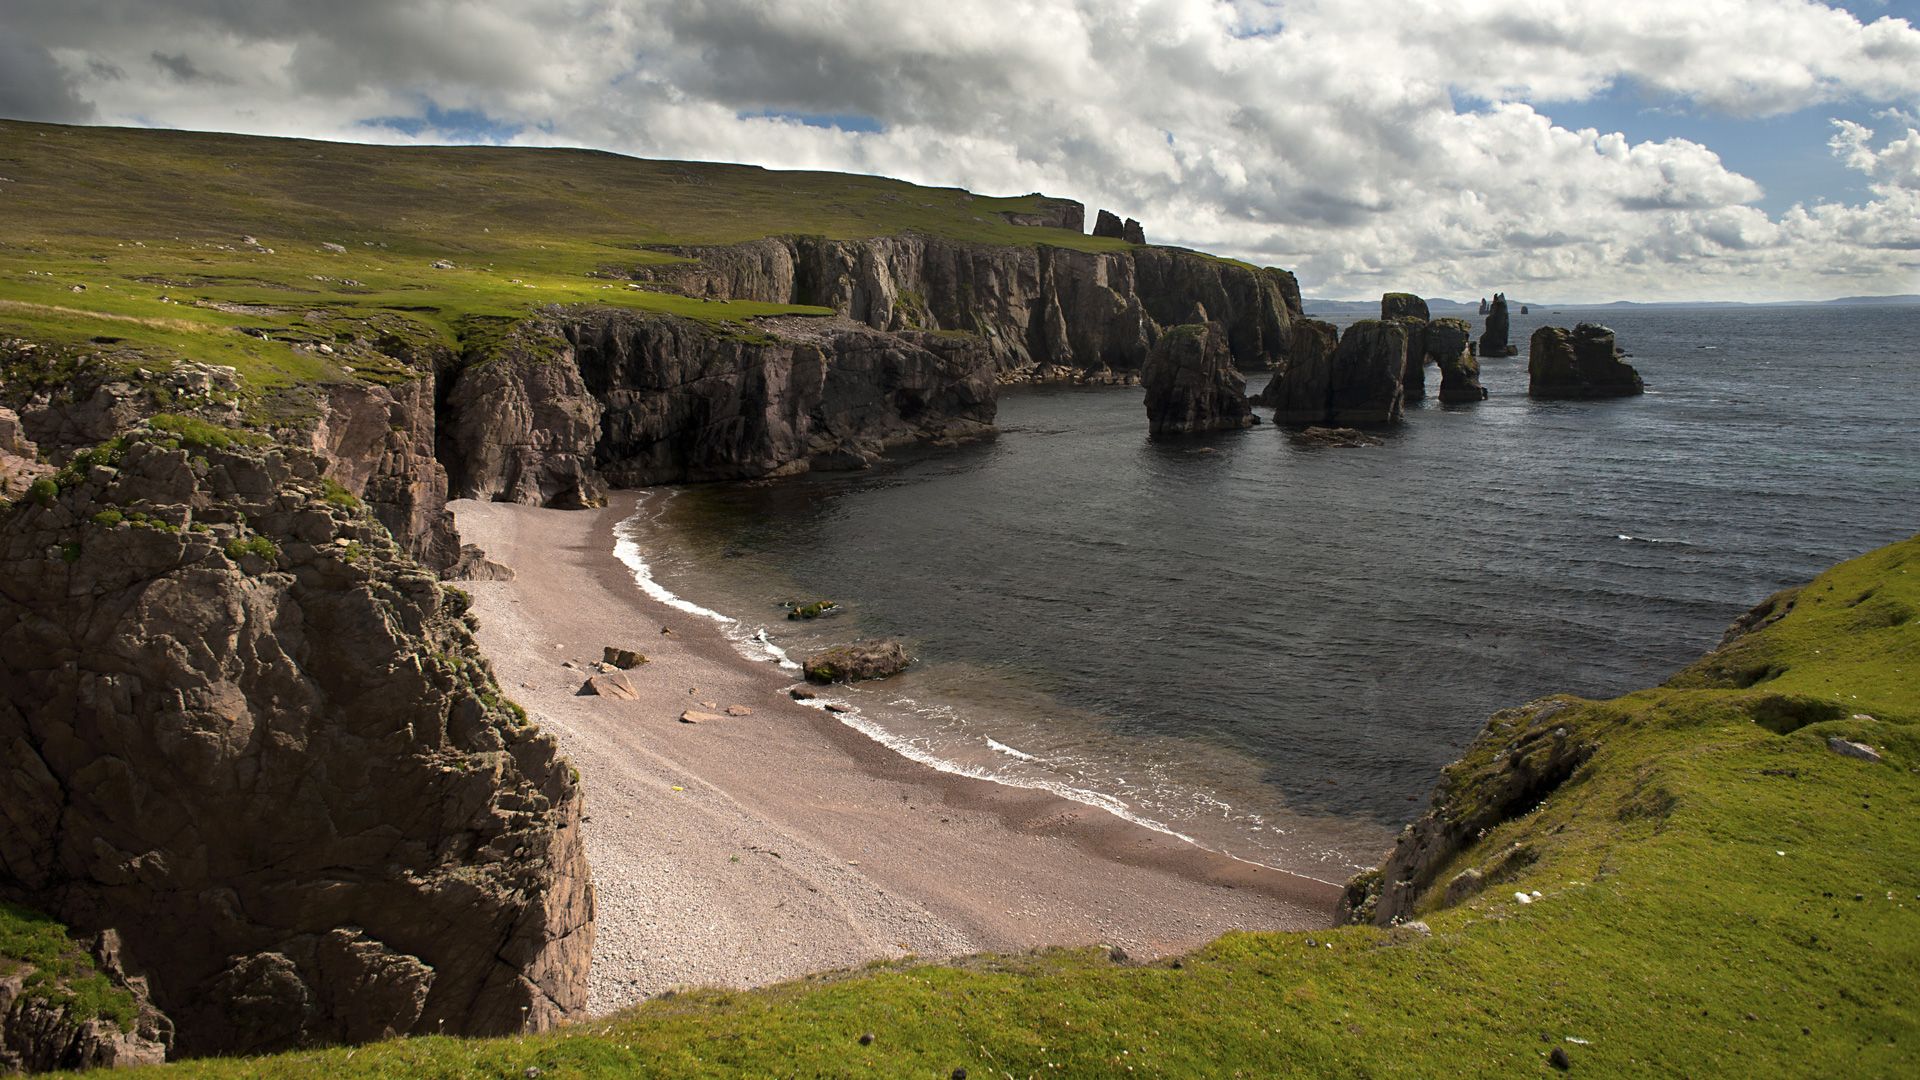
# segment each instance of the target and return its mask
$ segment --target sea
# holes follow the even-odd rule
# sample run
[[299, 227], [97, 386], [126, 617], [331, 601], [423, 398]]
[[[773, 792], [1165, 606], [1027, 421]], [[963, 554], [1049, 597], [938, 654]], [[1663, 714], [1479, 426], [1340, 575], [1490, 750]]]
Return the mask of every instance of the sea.
[[[742, 652], [777, 665], [847, 639], [886, 635], [906, 640], [917, 662], [899, 678], [834, 691], [851, 727], [931, 767], [1052, 791], [1238, 858], [1335, 883], [1376, 862], [1402, 825], [1424, 809], [1436, 779], [1497, 710], [1559, 691], [1602, 698], [1658, 683], [1715, 645], [1731, 619], [1774, 591], [1807, 580], [1834, 563], [1920, 531], [1920, 306], [1537, 308], [1512, 320], [1521, 357], [1481, 361], [1489, 399], [1471, 406], [1416, 402], [1378, 448], [1301, 448], [1276, 427], [1151, 441], [1139, 388], [1019, 388], [1002, 393], [996, 438], [955, 449], [912, 451], [866, 472], [648, 490], [616, 541], [640, 588], [725, 625]], [[1524, 344], [1538, 325], [1609, 324], [1647, 382], [1646, 396], [1606, 401], [1529, 401]], [[823, 600], [837, 606], [818, 620], [787, 619], [788, 606]]]

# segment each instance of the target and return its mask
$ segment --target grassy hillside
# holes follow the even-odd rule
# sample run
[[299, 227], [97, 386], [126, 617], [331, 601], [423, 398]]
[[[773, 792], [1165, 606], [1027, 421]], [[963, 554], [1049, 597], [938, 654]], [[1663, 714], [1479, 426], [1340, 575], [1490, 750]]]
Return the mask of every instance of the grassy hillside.
[[[1040, 197], [989, 198], [879, 178], [697, 163], [647, 161], [590, 151], [480, 147], [400, 148], [166, 131], [56, 126], [0, 121], [0, 338], [20, 337], [129, 368], [184, 358], [237, 367], [255, 398], [295, 385], [349, 378], [379, 381], [405, 377], [408, 347], [458, 344], [541, 305], [585, 302], [672, 312], [720, 322], [810, 309], [696, 301], [638, 289], [593, 274], [602, 268], [674, 261], [648, 245], [729, 243], [784, 233], [849, 238], [914, 231], [987, 242], [1104, 250], [1125, 247], [1122, 241], [1010, 225], [1001, 213], [1036, 210]], [[14, 381], [64, 373], [43, 354], [31, 363], [7, 362], [5, 375]]]
[[[749, 993], [694, 991], [546, 1036], [477, 1041], [430, 1038], [253, 1060], [189, 1062], [172, 1071], [201, 1077], [728, 1076], [978, 1077], [1550, 1074], [1556, 1049], [1574, 1073], [1598, 1076], [1911, 1076], [1920, 1050], [1920, 678], [1920, 536], [1837, 567], [1803, 590], [1788, 616], [1656, 688], [1601, 702], [1565, 698], [1558, 709], [1505, 712], [1448, 776], [1449, 798], [1467, 801], [1536, 724], [1593, 747], [1585, 763], [1538, 805], [1490, 829], [1446, 871], [1483, 866], [1494, 884], [1476, 898], [1443, 909], [1428, 895], [1417, 926], [1230, 936], [1177, 962], [1135, 967], [1084, 951], [926, 967], [885, 967]], [[1843, 756], [1828, 749], [1834, 735], [1877, 748], [1879, 763]]]

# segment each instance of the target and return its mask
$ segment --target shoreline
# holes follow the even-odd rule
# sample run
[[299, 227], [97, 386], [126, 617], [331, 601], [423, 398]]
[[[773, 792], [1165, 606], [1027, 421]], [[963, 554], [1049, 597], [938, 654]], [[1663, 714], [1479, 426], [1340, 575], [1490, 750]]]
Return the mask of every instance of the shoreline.
[[[910, 954], [928, 960], [1050, 946], [1110, 945], [1142, 960], [1184, 952], [1231, 930], [1284, 930], [1329, 927], [1341, 887], [1224, 855], [1045, 790], [1010, 786], [920, 764], [785, 694], [796, 673], [742, 656], [717, 622], [646, 595], [614, 551], [615, 525], [631, 516], [639, 494], [625, 491], [602, 510], [564, 511], [465, 500], [453, 504], [462, 536], [514, 571], [514, 580], [460, 582], [473, 596], [480, 643], [505, 692], [555, 735], [581, 775], [588, 805], [583, 834], [599, 897], [589, 1013], [599, 1015], [680, 985], [750, 987]], [[628, 672], [637, 701], [577, 695], [604, 645], [639, 650], [653, 661]], [[738, 704], [752, 714], [693, 724], [678, 722], [682, 709], [719, 712]]]

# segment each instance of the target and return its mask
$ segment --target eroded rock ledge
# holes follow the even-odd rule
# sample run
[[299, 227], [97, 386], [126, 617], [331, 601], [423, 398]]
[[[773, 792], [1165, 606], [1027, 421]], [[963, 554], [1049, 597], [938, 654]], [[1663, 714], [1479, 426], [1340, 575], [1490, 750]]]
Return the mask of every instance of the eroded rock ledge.
[[224, 449], [147, 431], [70, 463], [57, 493], [0, 510], [0, 739], [10, 767], [0, 774], [0, 877], [14, 898], [85, 932], [117, 928], [129, 967], [149, 977], [155, 1002], [176, 1024], [184, 1053], [253, 1051], [417, 1032], [493, 1034], [545, 1027], [584, 1007], [593, 902], [577, 827], [582, 809], [576, 779], [552, 743], [503, 697], [474, 644], [462, 594], [442, 586], [342, 489], [322, 482], [323, 459], [306, 451]]

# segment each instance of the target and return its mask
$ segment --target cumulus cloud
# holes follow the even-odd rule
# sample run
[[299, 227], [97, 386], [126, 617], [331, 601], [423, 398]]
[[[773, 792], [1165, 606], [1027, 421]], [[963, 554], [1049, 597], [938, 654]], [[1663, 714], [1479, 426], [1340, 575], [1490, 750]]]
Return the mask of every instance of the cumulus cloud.
[[[0, 64], [0, 112], [230, 130], [366, 139], [582, 144], [640, 154], [875, 172], [1002, 193], [1049, 190], [1144, 219], [1152, 237], [1297, 269], [1310, 293], [1357, 296], [1389, 287], [1470, 297], [1503, 287], [1558, 299], [1775, 296], [1918, 290], [1912, 213], [1920, 158], [1920, 31], [1897, 17], [1867, 21], [1812, 0], [1454, 0], [1446, 5], [1324, 0], [947, 0], [935, 6], [884, 0], [471, 0], [253, 0], [169, 0], [130, 7], [107, 0], [13, 0], [0, 41], [39, 60], [31, 85], [55, 92], [52, 106], [10, 91], [15, 63]], [[1879, 105], [1887, 138], [1855, 123], [1836, 128], [1832, 151], [1869, 179], [1868, 198], [1765, 214], [1760, 186], [1696, 141], [1644, 141], [1553, 121], [1556, 105], [1624, 91], [1736, 117], [1761, 117], [1843, 102]]]

